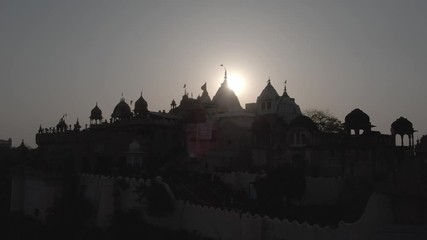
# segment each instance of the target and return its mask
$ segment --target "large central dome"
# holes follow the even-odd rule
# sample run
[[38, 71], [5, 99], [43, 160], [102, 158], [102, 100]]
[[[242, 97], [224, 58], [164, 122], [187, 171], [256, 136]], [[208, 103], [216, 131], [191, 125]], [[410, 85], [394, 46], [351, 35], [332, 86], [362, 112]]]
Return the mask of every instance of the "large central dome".
[[126, 103], [124, 98], [122, 98], [119, 103], [118, 103], [114, 109], [113, 113], [111, 114], [112, 118], [119, 119], [124, 119], [132, 117], [132, 113], [129, 105]]
[[212, 100], [212, 102], [218, 106], [221, 110], [226, 112], [235, 111], [242, 111], [242, 108], [238, 99], [236, 95], [233, 90], [231, 90], [228, 86], [227, 80], [225, 75], [225, 77], [224, 82], [223, 82], [215, 95]]

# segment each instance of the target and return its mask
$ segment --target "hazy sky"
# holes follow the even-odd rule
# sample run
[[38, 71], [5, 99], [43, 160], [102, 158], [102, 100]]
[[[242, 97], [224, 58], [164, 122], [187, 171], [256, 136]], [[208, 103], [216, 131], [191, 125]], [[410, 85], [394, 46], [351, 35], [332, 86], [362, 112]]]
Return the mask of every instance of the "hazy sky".
[[419, 137], [427, 133], [426, 91], [427, 87], [427, 1], [423, 0], [342, 0], [222, 1], [205, 0], [185, 1], [122, 1], [0, 0], [0, 106], [1, 112], [0, 139], [12, 138], [16, 146], [23, 139], [35, 148], [35, 135], [40, 124], [44, 127], [54, 126], [65, 112], [67, 124], [73, 124], [78, 117], [82, 124], [88, 123], [90, 111], [97, 101], [105, 117], [109, 117], [123, 93], [127, 101], [137, 99], [142, 91], [151, 111], [169, 110], [171, 99], [180, 100], [185, 82], [189, 92], [196, 96], [201, 93], [200, 86], [206, 83], [212, 98], [223, 79], [223, 70], [219, 65], [224, 63], [230, 75], [239, 75], [244, 79], [245, 88], [238, 96], [243, 107], [245, 103], [254, 102], [269, 78], [279, 94], [283, 92], [283, 82], [288, 79], [288, 92], [303, 110], [312, 108], [327, 109], [342, 120], [353, 108], [360, 108], [368, 114], [375, 129], [388, 134], [391, 123], [402, 115], [412, 121]]

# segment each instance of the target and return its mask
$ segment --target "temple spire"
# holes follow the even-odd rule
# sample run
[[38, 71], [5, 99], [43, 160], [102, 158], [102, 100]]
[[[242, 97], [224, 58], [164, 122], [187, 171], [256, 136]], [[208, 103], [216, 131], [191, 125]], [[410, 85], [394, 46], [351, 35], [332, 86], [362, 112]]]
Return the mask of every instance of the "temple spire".
[[284, 85], [284, 92], [287, 93], [287, 89], [286, 84], [287, 86], [287, 80], [285, 80]]

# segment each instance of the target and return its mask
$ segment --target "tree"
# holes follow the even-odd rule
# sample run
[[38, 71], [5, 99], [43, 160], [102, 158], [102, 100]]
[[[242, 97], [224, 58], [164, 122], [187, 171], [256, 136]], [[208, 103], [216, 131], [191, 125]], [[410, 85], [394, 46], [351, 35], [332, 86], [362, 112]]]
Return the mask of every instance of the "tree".
[[343, 123], [327, 110], [310, 109], [304, 111], [304, 115], [305, 115], [311, 118], [316, 125], [317, 125], [319, 130], [323, 132], [336, 133], [343, 131]]

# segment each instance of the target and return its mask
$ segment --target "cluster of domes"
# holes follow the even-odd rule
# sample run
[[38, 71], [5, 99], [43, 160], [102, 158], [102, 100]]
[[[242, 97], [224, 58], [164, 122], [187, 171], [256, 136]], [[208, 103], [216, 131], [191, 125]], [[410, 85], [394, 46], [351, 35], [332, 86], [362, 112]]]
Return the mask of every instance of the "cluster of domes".
[[[318, 127], [309, 117], [302, 115], [300, 108], [295, 102], [294, 98], [289, 97], [286, 87], [286, 81], [283, 93], [281, 97], [268, 79], [265, 87], [257, 98], [255, 115], [261, 116], [269, 114], [277, 114], [277, 116], [292, 126], [301, 126], [317, 132]], [[224, 80], [214, 97], [211, 99], [206, 89], [206, 83], [200, 88], [204, 91], [197, 99], [189, 98], [188, 93], [185, 93], [178, 107], [174, 99], [172, 100], [170, 113], [181, 115], [189, 114], [193, 117], [197, 115], [202, 119], [206, 119], [204, 113], [206, 106], [212, 107], [216, 107], [217, 112], [230, 112], [243, 110], [237, 97], [233, 90], [228, 87], [227, 78], [227, 72], [225, 72]], [[148, 112], [148, 103], [143, 97], [141, 92], [141, 96], [136, 100], [133, 113], [123, 97], [115, 107], [111, 116], [113, 120], [129, 119], [134, 116], [138, 117], [145, 116]], [[370, 121], [370, 117], [360, 109], [356, 108], [346, 115], [344, 125], [345, 131], [350, 134], [353, 129], [355, 135], [359, 135], [361, 130], [364, 132], [370, 132], [373, 126]], [[415, 133], [411, 122], [405, 118], [401, 117], [391, 125], [391, 131], [393, 135], [410, 135]], [[96, 123], [101, 122], [103, 118], [101, 109], [96, 105], [91, 111], [90, 119]], [[57, 129], [68, 129], [63, 119], [57, 125]]]
[[270, 79], [269, 79], [266, 86], [258, 97], [256, 102], [257, 106], [257, 114], [260, 115], [269, 114], [273, 113], [277, 115], [288, 123], [290, 123], [293, 119], [302, 114], [299, 106], [295, 103], [295, 99], [290, 97], [289, 96], [286, 89], [286, 84], [282, 96], [280, 96], [272, 85]]
[[[112, 114], [111, 113], [111, 118], [114, 120], [128, 119], [134, 116], [128, 103], [126, 103], [125, 99], [121, 98], [119, 102], [115, 107]], [[148, 104], [146, 100], [142, 97], [142, 92], [141, 95], [135, 103], [134, 110], [135, 115], [138, 116], [144, 116], [144, 114], [148, 113]], [[102, 123], [101, 122], [103, 118], [101, 109], [99, 108], [97, 102], [96, 105], [91, 111], [90, 117], [89, 117], [91, 121], [91, 124], [100, 123]]]

